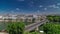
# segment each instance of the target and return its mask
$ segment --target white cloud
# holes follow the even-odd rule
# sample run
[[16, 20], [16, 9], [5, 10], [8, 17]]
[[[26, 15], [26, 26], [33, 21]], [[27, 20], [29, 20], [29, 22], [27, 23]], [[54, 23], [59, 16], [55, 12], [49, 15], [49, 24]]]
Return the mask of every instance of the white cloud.
[[47, 10], [47, 8], [44, 8], [44, 10]]
[[55, 5], [51, 5], [47, 7], [54, 8], [58, 8], [60, 7]]
[[57, 6], [53, 7], [56, 8], [60, 8]]
[[18, 8], [16, 8], [16, 10], [21, 10]]
[[57, 5], [60, 5], [60, 3], [57, 3]]
[[55, 7], [57, 5], [49, 5], [51, 6], [47, 6], [50, 7]]
[[13, 9], [12, 11], [11, 9], [11, 13], [14, 13]]
[[39, 7], [43, 7], [41, 4]]

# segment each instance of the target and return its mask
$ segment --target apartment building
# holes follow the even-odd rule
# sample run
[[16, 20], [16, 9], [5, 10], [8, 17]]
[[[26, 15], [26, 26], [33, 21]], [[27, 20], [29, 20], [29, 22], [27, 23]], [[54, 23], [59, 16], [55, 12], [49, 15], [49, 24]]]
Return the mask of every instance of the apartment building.
[[2, 18], [4, 17], [0, 15], [0, 22], [4, 21], [3, 20]]
[[16, 16], [12, 15], [3, 15], [3, 19], [2, 17], [3, 21], [7, 22], [11, 21], [9, 22], [12, 22], [16, 21]]
[[8, 21], [15, 22], [39, 22], [46, 17], [39, 15], [2, 15], [4, 16], [0, 16], [0, 23], [1, 21], [10, 22]]
[[19, 22], [25, 22], [25, 18], [26, 20], [25, 15], [17, 15], [16, 18], [17, 16], [16, 21]]
[[26, 17], [26, 21], [29, 22], [33, 22], [33, 15], [27, 15]]
[[40, 22], [41, 18], [41, 16], [39, 15], [34, 15], [35, 21], [36, 22]]

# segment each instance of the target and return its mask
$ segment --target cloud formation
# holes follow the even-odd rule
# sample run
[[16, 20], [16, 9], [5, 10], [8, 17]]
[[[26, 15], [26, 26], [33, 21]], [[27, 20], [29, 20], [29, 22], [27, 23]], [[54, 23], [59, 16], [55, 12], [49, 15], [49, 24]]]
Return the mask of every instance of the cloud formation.
[[44, 10], [47, 10], [47, 8], [44, 8]]
[[59, 8], [59, 6], [54, 5], [50, 5], [47, 7], [54, 8]]
[[60, 5], [60, 3], [57, 3], [57, 5]]
[[16, 8], [16, 10], [21, 10], [18, 8]]
[[41, 4], [39, 7], [43, 7]]

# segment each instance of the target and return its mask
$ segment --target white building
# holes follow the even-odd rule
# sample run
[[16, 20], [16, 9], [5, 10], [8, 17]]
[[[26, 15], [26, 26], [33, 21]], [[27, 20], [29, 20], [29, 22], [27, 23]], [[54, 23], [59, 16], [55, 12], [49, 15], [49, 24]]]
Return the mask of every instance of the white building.
[[0, 22], [4, 20], [2, 18], [4, 17], [0, 15]]

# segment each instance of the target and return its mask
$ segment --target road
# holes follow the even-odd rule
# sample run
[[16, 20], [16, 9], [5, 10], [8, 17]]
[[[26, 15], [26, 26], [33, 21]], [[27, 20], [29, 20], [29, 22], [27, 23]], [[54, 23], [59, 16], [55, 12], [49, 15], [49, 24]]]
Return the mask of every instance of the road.
[[39, 26], [47, 22], [47, 20], [43, 20], [40, 22], [35, 23], [25, 26], [25, 31], [29, 31], [33, 30]]

